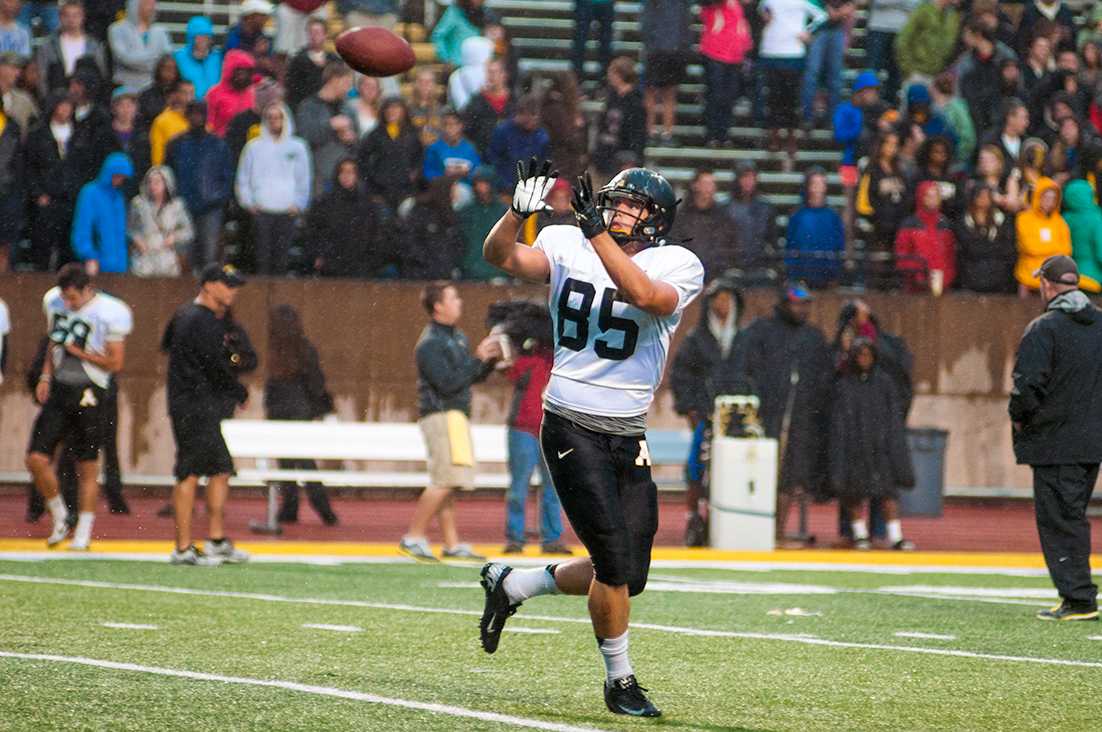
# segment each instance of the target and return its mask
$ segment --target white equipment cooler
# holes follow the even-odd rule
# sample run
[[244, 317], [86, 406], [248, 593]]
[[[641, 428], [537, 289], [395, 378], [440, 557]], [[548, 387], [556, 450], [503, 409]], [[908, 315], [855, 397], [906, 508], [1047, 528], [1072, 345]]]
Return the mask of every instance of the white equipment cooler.
[[771, 551], [775, 548], [776, 490], [778, 463], [778, 445], [776, 439], [758, 438], [737, 438], [718, 436], [712, 440], [710, 475], [710, 510], [709, 533], [711, 546], [718, 549]]

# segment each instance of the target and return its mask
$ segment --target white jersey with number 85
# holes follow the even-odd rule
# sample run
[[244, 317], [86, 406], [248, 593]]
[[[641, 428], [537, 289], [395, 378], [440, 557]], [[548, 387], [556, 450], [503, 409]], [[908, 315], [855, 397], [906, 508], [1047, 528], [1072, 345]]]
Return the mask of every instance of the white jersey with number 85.
[[669, 316], [655, 316], [631, 305], [617, 295], [617, 288], [591, 244], [576, 226], [546, 226], [533, 245], [545, 253], [551, 266], [549, 304], [555, 335], [554, 365], [544, 399], [552, 405], [601, 416], [630, 417], [647, 413], [663, 374], [670, 342], [685, 309], [703, 288], [703, 268], [695, 253], [676, 245], [646, 248], [631, 258], [652, 280], [668, 283], [678, 292], [678, 305]]

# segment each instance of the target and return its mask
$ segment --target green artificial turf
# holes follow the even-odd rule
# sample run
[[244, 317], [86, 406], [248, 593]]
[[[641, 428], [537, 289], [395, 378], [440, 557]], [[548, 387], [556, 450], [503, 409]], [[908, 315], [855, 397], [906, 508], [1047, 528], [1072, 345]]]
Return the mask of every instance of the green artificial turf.
[[[0, 561], [0, 574], [265, 595], [261, 598], [153, 592], [147, 590], [0, 581], [0, 651], [86, 658], [255, 679], [271, 679], [598, 729], [907, 730], [1098, 729], [1102, 713], [1102, 639], [1100, 623], [1043, 623], [1031, 617], [1047, 597], [1007, 597], [1018, 590], [1040, 590], [1053, 597], [1047, 578], [988, 575], [654, 569], [652, 589], [633, 602], [633, 621], [663, 628], [638, 627], [631, 633], [631, 657], [637, 674], [665, 715], [655, 722], [609, 715], [599, 695], [603, 672], [582, 598], [546, 597], [528, 601], [506, 626], [559, 631], [553, 634], [504, 633], [498, 653], [486, 656], [477, 645], [477, 619], [483, 601], [475, 567], [380, 564], [321, 566], [279, 564], [186, 568], [157, 563], [85, 560], [38, 562]], [[512, 725], [306, 693], [38, 660], [0, 658], [0, 729], [506, 730]], [[973, 588], [992, 592], [991, 602], [899, 596], [882, 591], [905, 586]], [[907, 652], [894, 647], [945, 649], [981, 654], [1091, 662], [1085, 667]], [[348, 633], [302, 628], [304, 623], [359, 626], [364, 632]], [[771, 582], [793, 585], [783, 594], [744, 593]], [[108, 629], [102, 622], [157, 624], [158, 630]], [[897, 631], [957, 636], [951, 640], [900, 638]], [[811, 645], [794, 638], [803, 635], [862, 647]], [[738, 637], [691, 635], [701, 630], [748, 634]], [[835, 590], [831, 595], [808, 592], [807, 586]], [[431, 607], [469, 614], [424, 612]], [[811, 615], [783, 614], [796, 607]], [[365, 607], [363, 602], [406, 607]]]

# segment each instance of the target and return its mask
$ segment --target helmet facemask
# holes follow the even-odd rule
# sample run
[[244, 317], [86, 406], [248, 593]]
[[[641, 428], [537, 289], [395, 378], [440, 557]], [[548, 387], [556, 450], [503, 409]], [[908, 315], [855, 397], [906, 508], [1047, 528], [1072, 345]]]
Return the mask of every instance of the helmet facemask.
[[[649, 244], [656, 244], [658, 232], [656, 216], [657, 207], [653, 201], [644, 195], [630, 191], [613, 189], [599, 192], [597, 198], [598, 207], [609, 235], [622, 247], [633, 241]], [[634, 215], [628, 212], [618, 210], [616, 204], [619, 199], [629, 200], [639, 207], [639, 212]], [[611, 224], [618, 214], [622, 218], [629, 218], [633, 220], [629, 232], [618, 228], [614, 230]]]

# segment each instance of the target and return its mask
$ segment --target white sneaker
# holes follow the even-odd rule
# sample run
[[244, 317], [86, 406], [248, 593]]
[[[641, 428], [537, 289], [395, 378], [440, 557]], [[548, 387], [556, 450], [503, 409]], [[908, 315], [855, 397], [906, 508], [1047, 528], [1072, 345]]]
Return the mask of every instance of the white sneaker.
[[439, 561], [432, 552], [427, 540], [402, 538], [399, 544], [399, 551], [416, 560], [422, 562], [434, 562]]
[[442, 552], [442, 556], [447, 559], [461, 559], [484, 562], [486, 557], [475, 553], [469, 544], [464, 543], [448, 548], [444, 548]]
[[55, 519], [52, 532], [47, 540], [47, 547], [53, 547], [60, 543], [66, 539], [70, 531], [66, 518], [62, 518], [59, 520]]
[[236, 548], [230, 539], [227, 538], [220, 542], [215, 542], [208, 539], [204, 544], [205, 553], [212, 558], [216, 558], [225, 563], [243, 563], [249, 561], [249, 554]]
[[170, 563], [174, 565], [205, 566], [219, 566], [222, 562], [220, 558], [209, 557], [192, 545], [183, 550], [174, 549], [170, 556]]
[[75, 539], [69, 544], [68, 549], [70, 551], [89, 551], [90, 541], [81, 542]]

